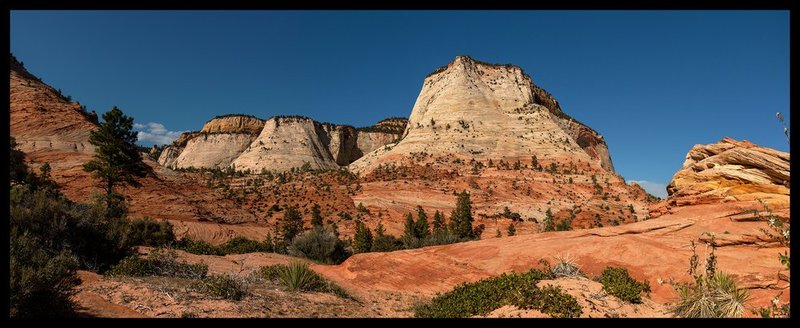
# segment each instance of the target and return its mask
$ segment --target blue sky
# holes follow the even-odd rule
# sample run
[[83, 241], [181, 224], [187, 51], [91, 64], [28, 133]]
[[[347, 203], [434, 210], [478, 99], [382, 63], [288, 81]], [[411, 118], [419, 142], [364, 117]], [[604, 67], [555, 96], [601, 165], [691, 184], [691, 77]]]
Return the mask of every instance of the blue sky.
[[136, 119], [143, 145], [168, 141], [181, 131], [198, 130], [207, 119], [226, 113], [244, 113], [266, 118], [275, 115], [304, 115], [322, 121], [360, 126], [371, 125], [385, 117], [409, 115], [426, 74], [465, 53], [481, 61], [517, 64], [532, 76], [534, 82], [554, 95], [567, 113], [605, 135], [616, 170], [629, 181], [640, 181], [649, 191], [664, 197], [663, 187], [682, 164], [686, 152], [695, 144], [713, 143], [727, 136], [785, 151], [790, 147], [774, 114], [779, 111], [789, 117], [789, 11], [294, 11], [11, 11], [11, 51], [33, 73], [91, 109], [103, 113], [115, 105]]

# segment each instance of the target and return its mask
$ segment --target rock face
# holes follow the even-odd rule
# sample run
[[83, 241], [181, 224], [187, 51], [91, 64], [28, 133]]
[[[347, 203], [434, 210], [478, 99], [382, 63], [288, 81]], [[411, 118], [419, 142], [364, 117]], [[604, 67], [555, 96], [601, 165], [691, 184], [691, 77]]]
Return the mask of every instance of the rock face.
[[724, 138], [718, 143], [706, 145], [696, 145], [688, 153], [682, 167], [673, 177], [667, 188], [670, 200], [676, 203], [714, 202], [721, 200], [751, 200], [760, 199], [772, 204], [789, 204], [790, 154], [772, 149], [757, 146], [747, 141], [739, 141], [729, 138]]
[[239, 133], [256, 135], [260, 133], [264, 126], [265, 121], [249, 115], [225, 115], [213, 119], [206, 123], [200, 132], [203, 133]]
[[593, 163], [609, 172], [613, 169], [606, 145], [602, 137], [594, 131], [566, 115], [552, 96], [532, 83], [531, 78], [516, 66], [481, 63], [465, 56], [457, 56], [455, 61], [427, 77], [410, 116], [408, 125], [401, 140], [389, 150], [379, 150], [350, 165], [355, 172], [367, 172], [379, 165], [419, 152], [445, 154], [477, 160], [491, 158], [529, 158], [536, 153], [539, 159], [569, 158]]
[[88, 141], [90, 131], [97, 127], [97, 115], [93, 112], [87, 113], [80, 103], [74, 102], [27, 71], [24, 66], [11, 54], [10, 64], [10, 132], [20, 146], [21, 150], [28, 152], [43, 149], [51, 149], [72, 152], [93, 153], [94, 148]]
[[308, 118], [294, 117], [275, 117], [268, 120], [260, 134], [254, 141], [233, 163], [237, 169], [257, 171], [263, 169], [278, 170], [282, 171], [308, 163], [315, 169], [329, 169], [338, 167], [328, 147], [330, 139], [320, 137], [328, 135], [322, 125]]
[[[229, 115], [215, 118], [206, 123], [199, 133], [193, 133], [176, 141], [176, 147], [185, 141], [185, 146], [174, 160], [174, 167], [181, 168], [193, 167], [198, 168], [223, 168], [229, 166], [250, 144], [262, 129], [264, 125], [264, 121], [254, 117], [242, 115]], [[164, 163], [169, 162], [170, 157], [164, 157]], [[170, 156], [174, 154], [177, 150], [171, 150]]]
[[317, 122], [309, 118], [296, 116], [278, 116], [265, 121], [251, 116], [239, 115], [226, 115], [211, 120], [198, 132], [183, 133], [172, 145], [165, 148], [159, 159], [159, 164], [171, 168], [224, 168], [232, 165], [239, 170], [259, 171], [263, 169], [283, 171], [309, 163], [312, 169], [331, 169], [348, 165], [362, 156], [397, 139], [405, 127], [406, 119], [396, 118], [384, 120], [371, 127], [361, 128]]

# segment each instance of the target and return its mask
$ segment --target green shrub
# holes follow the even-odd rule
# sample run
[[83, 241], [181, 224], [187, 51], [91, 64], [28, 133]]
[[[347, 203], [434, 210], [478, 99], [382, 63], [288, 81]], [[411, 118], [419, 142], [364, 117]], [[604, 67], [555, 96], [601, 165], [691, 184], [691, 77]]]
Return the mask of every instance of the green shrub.
[[270, 241], [260, 242], [239, 236], [229, 240], [225, 243], [217, 247], [219, 253], [227, 255], [228, 254], [242, 254], [258, 252], [272, 252], [273, 250]]
[[189, 253], [201, 255], [224, 255], [221, 250], [207, 242], [198, 240], [195, 240], [188, 237], [184, 237], [184, 238], [178, 241], [175, 247], [177, 249], [185, 251]]
[[512, 304], [522, 309], [534, 309], [557, 318], [568, 318], [579, 317], [582, 313], [582, 309], [580, 305], [574, 297], [562, 291], [559, 287], [549, 286], [538, 288], [528, 286], [527, 288], [522, 288], [513, 301]]
[[296, 290], [313, 291], [319, 289], [321, 285], [320, 277], [303, 262], [296, 261], [291, 263], [284, 269], [279, 271], [278, 278], [279, 283], [291, 290]]
[[677, 288], [678, 296], [678, 301], [671, 311], [680, 317], [691, 318], [720, 318], [741, 317], [744, 310], [744, 304], [749, 297], [747, 290], [738, 288], [734, 280], [727, 274], [717, 271], [714, 275], [703, 277], [696, 281], [694, 285], [682, 285]]
[[288, 254], [292, 256], [306, 258], [321, 262], [327, 264], [338, 264], [344, 261], [349, 255], [342, 242], [336, 234], [330, 225], [325, 227], [315, 227], [295, 237], [287, 248]]
[[154, 250], [145, 258], [135, 255], [125, 258], [105, 273], [110, 276], [164, 276], [193, 279], [198, 279], [206, 277], [208, 269], [207, 265], [203, 264], [190, 264], [183, 262], [178, 262], [174, 251], [162, 250]]
[[207, 277], [195, 283], [194, 287], [212, 296], [237, 301], [242, 299], [249, 293], [249, 287], [246, 281], [238, 277], [227, 275], [217, 275], [213, 276]]
[[157, 247], [162, 247], [174, 244], [176, 240], [173, 230], [173, 226], [165, 220], [158, 222], [148, 217], [143, 218], [130, 221], [130, 227], [128, 233], [128, 237], [130, 245], [135, 245]]
[[642, 300], [641, 295], [642, 292], [650, 292], [650, 287], [647, 281], [641, 282], [637, 281], [630, 276], [626, 268], [616, 267], [606, 267], [601, 274], [600, 281], [603, 286], [604, 291], [611, 295], [615, 296], [626, 302], [633, 303], [641, 303]]
[[479, 315], [484, 315], [504, 305], [512, 303], [518, 291], [528, 288], [535, 288], [536, 283], [540, 280], [549, 278], [548, 274], [538, 270], [532, 270], [526, 273], [508, 274], [503, 274], [499, 276], [480, 280], [476, 282], [460, 284], [451, 291], [436, 297], [428, 304], [421, 305], [414, 308], [415, 317], [449, 318], [468, 317]]
[[12, 226], [10, 249], [10, 318], [33, 318], [69, 316], [73, 314], [75, 305], [70, 297], [75, 293], [74, 287], [80, 284], [74, 272], [78, 266], [78, 261], [71, 253], [64, 251], [54, 255], [46, 248], [42, 247], [43, 243], [34, 235], [16, 234]]

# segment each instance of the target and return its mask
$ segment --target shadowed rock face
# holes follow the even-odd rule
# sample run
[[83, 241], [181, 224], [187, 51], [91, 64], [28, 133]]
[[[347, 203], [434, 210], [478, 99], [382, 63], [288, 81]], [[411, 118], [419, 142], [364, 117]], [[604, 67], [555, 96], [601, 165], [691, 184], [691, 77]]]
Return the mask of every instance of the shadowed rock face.
[[749, 200], [760, 199], [772, 204], [789, 204], [790, 154], [772, 149], [757, 146], [747, 141], [739, 141], [729, 138], [724, 138], [718, 143], [706, 145], [696, 145], [688, 153], [682, 167], [673, 177], [667, 188], [671, 201], [684, 203], [709, 202], [721, 200]]
[[528, 158], [535, 153], [540, 159], [552, 159], [567, 158], [595, 163], [598, 167], [613, 173], [613, 169], [607, 147], [602, 137], [594, 131], [566, 115], [552, 96], [532, 83], [531, 78], [518, 67], [509, 65], [494, 65], [479, 62], [465, 56], [459, 56], [445, 68], [427, 77], [413, 109], [402, 139], [389, 150], [372, 153], [352, 164], [351, 168], [358, 172], [369, 172], [377, 166], [416, 153], [450, 154], [477, 159], [509, 157], [514, 158]]

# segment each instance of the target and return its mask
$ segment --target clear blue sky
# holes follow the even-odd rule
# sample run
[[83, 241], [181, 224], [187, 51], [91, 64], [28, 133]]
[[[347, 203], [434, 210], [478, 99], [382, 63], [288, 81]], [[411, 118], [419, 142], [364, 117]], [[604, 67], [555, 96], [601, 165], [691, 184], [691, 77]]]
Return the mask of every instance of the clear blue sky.
[[482, 61], [517, 64], [533, 77], [534, 82], [555, 95], [566, 112], [605, 135], [617, 171], [628, 180], [650, 181], [656, 193], [681, 166], [686, 153], [693, 145], [715, 142], [727, 136], [788, 152], [788, 144], [774, 115], [779, 110], [789, 117], [789, 15], [786, 11], [357, 11], [252, 11], [11, 11], [11, 50], [33, 74], [100, 113], [116, 105], [143, 126], [144, 145], [176, 135], [177, 131], [196, 130], [216, 114], [245, 113], [265, 118], [275, 115], [304, 115], [322, 121], [360, 126], [370, 125], [385, 117], [409, 115], [426, 74], [464, 53]]

